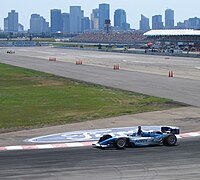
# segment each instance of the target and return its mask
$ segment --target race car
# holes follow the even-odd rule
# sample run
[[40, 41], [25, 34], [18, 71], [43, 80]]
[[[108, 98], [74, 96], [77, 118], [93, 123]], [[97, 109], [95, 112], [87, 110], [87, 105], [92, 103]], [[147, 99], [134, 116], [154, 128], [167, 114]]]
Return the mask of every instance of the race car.
[[11, 50], [9, 50], [8, 49], [7, 54], [14, 54], [15, 52]]
[[112, 148], [123, 149], [127, 147], [133, 147], [152, 146], [159, 145], [172, 146], [176, 145], [177, 141], [177, 136], [176, 138], [175, 134], [179, 134], [179, 128], [175, 127], [176, 128], [170, 127], [161, 127], [161, 131], [142, 131], [142, 130], [141, 126], [138, 126], [138, 131], [135, 133], [130, 134], [126, 136], [120, 137], [113, 137], [109, 134], [106, 134], [102, 136], [96, 144], [94, 144], [94, 148], [95, 147], [103, 149], [108, 148]]

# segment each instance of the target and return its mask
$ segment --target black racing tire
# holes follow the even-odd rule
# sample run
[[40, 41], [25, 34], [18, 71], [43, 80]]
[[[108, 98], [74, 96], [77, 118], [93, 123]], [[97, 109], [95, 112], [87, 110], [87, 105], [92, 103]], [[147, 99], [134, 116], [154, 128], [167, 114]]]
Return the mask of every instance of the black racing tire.
[[126, 140], [127, 142], [126, 138], [119, 138], [115, 141], [115, 145], [117, 149], [124, 149], [126, 146], [126, 142], [127, 144]]
[[108, 134], [107, 134], [105, 135], [104, 135], [100, 138], [98, 142], [101, 142], [106, 140], [112, 138], [112, 136]]
[[170, 134], [166, 136], [163, 138], [163, 145], [168, 146], [174, 146], [177, 142], [177, 138], [174, 134]]

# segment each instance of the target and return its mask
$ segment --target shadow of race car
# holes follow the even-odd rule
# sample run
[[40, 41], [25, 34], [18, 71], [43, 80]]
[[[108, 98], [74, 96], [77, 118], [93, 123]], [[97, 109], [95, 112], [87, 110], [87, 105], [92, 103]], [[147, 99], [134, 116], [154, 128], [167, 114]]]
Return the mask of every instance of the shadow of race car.
[[177, 136], [176, 138], [175, 134], [179, 134], [179, 128], [175, 127], [161, 127], [161, 131], [151, 131], [153, 130], [147, 131], [142, 131], [141, 126], [138, 126], [138, 132], [130, 134], [126, 136], [121, 137], [113, 137], [112, 135], [108, 134], [103, 135], [96, 144], [93, 144], [93, 146], [99, 148], [103, 149], [110, 148], [123, 149], [127, 147], [135, 147], [152, 146], [159, 145], [172, 146], [176, 145], [177, 141]]

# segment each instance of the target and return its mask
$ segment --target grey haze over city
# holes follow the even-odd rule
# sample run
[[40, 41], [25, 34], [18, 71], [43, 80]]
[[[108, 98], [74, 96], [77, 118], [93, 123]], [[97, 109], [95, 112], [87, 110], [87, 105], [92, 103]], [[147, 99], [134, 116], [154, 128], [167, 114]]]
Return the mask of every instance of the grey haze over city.
[[175, 13], [175, 24], [180, 21], [183, 21], [191, 17], [200, 17], [200, 13], [199, 9], [200, 5], [200, 1], [198, 0], [182, 1], [184, 0], [153, 0], [149, 1], [145, 0], [136, 0], [138, 1], [130, 0], [109, 0], [105, 1], [99, 0], [92, 0], [88, 1], [84, 0], [57, 0], [59, 1], [51, 0], [41, 0], [43, 1], [35, 0], [7, 0], [5, 1], [1, 0], [0, 21], [0, 28], [3, 29], [3, 20], [13, 8], [15, 10], [19, 13], [19, 22], [28, 30], [29, 26], [31, 14], [35, 13], [39, 14], [45, 18], [49, 23], [50, 15], [50, 9], [60, 9], [64, 12], [69, 12], [69, 6], [77, 6], [75, 5], [81, 6], [82, 10], [84, 10], [84, 14], [89, 17], [93, 9], [98, 8], [99, 3], [106, 3], [110, 4], [110, 12], [111, 22], [113, 25], [113, 14], [116, 9], [121, 8], [125, 10], [127, 15], [127, 22], [131, 24], [131, 28], [139, 29], [139, 23], [141, 15], [142, 14], [149, 18], [151, 22], [152, 15], [159, 15], [159, 14], [164, 16], [165, 10], [168, 8], [173, 9]]

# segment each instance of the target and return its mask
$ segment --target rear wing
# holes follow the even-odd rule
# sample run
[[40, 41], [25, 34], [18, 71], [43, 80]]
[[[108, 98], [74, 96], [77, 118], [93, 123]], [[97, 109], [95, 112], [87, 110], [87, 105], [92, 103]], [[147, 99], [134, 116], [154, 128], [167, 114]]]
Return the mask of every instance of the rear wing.
[[161, 131], [164, 133], [176, 134], [180, 134], [180, 129], [178, 127], [174, 127], [166, 126], [165, 127], [161, 127]]

